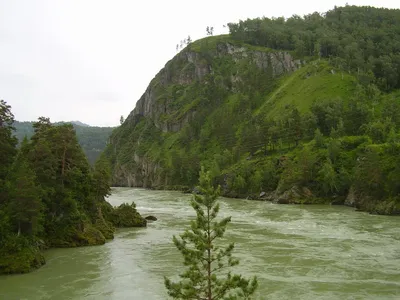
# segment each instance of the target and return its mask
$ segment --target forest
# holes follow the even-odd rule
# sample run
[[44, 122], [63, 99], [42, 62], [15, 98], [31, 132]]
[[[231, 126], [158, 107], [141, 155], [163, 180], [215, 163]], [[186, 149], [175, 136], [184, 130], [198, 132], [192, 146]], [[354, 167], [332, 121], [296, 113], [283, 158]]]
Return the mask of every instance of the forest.
[[112, 239], [115, 227], [146, 226], [146, 222], [136, 210], [134, 204], [124, 204], [117, 208], [112, 207], [104, 198], [110, 194], [110, 172], [108, 164], [105, 160], [99, 159], [92, 168], [77, 140], [76, 132], [71, 124], [53, 125], [48, 118], [41, 117], [37, 122], [33, 123], [34, 132], [30, 140], [25, 138], [17, 148], [18, 141], [14, 134], [14, 118], [10, 106], [1, 99], [0, 106], [0, 236], [0, 273], [26, 273], [46, 263], [41, 251], [51, 247], [71, 247], [104, 244], [107, 239]]
[[254, 45], [275, 49], [293, 51], [298, 58], [309, 57], [316, 57], [328, 59], [333, 66], [344, 71], [356, 73], [359, 80], [365, 85], [373, 83], [383, 91], [387, 91], [400, 88], [399, 74], [400, 70], [400, 29], [399, 10], [368, 7], [347, 6], [343, 7], [337, 7], [323, 14], [317, 12], [301, 17], [296, 15], [287, 19], [281, 18], [265, 18], [249, 19], [235, 23], [228, 23], [231, 38], [235, 40]]

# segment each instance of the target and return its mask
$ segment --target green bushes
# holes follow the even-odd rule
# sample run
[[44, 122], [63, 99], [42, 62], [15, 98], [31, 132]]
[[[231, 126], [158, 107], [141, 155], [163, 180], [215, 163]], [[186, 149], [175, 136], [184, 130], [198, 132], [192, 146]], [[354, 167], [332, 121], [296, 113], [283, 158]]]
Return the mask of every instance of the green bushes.
[[124, 203], [114, 209], [112, 213], [108, 217], [110, 221], [114, 226], [119, 227], [146, 227], [147, 221], [137, 212], [135, 204], [133, 202], [130, 204]]
[[42, 254], [39, 246], [40, 242], [39, 240], [32, 239], [22, 236], [10, 235], [6, 237], [2, 235], [2, 240], [0, 244], [1, 253], [0, 258], [0, 274], [5, 274], [26, 273], [35, 269], [45, 264], [45, 260]]

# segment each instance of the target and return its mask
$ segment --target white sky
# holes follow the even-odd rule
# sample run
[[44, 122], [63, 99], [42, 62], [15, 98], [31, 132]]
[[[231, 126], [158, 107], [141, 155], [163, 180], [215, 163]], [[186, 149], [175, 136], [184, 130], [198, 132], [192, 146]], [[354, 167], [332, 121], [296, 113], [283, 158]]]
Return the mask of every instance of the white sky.
[[179, 0], [125, 0], [0, 0], [0, 97], [10, 104], [17, 120], [35, 120], [40, 116], [50, 117], [52, 121], [78, 120], [95, 126], [110, 126], [119, 124], [120, 115], [127, 116], [154, 76], [176, 53], [176, 44], [189, 35], [195, 40], [205, 36], [207, 26], [215, 26], [214, 34], [226, 33], [222, 25], [242, 19], [258, 17], [289, 17], [294, 14], [303, 15], [316, 11], [324, 12], [336, 6], [343, 6], [347, 2], [351, 5], [369, 5], [381, 7], [400, 8], [400, 2], [396, 0], [335, 1], [327, 0], [312, 1], [304, 0], [289, 1], [217, 0], [187, 1]]

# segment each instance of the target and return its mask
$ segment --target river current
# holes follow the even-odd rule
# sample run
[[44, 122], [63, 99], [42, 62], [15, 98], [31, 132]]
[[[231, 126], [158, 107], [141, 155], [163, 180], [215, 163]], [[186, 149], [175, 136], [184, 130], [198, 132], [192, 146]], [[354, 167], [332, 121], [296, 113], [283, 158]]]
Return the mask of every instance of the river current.
[[[350, 208], [338, 206], [308, 206], [280, 205], [264, 202], [221, 198], [221, 216], [233, 216], [226, 233], [226, 242], [233, 240], [236, 244], [234, 255], [241, 261], [234, 271], [246, 276], [257, 275], [259, 282], [259, 289], [254, 299], [400, 299], [400, 217], [378, 216], [357, 212]], [[175, 192], [125, 188], [116, 188], [107, 200], [113, 205], [134, 201], [141, 215], [155, 215], [159, 220], [148, 224], [148, 228], [139, 228], [118, 230], [114, 239], [101, 246], [66, 249], [52, 249], [45, 252], [47, 264], [38, 270], [28, 274], [7, 276], [0, 276], [0, 299], [54, 299], [58, 300], [69, 299], [127, 299], [148, 300], [168, 299], [163, 282], [163, 276], [174, 277], [182, 270], [182, 259], [172, 243], [172, 236], [181, 233], [195, 214], [189, 204], [190, 195]]]

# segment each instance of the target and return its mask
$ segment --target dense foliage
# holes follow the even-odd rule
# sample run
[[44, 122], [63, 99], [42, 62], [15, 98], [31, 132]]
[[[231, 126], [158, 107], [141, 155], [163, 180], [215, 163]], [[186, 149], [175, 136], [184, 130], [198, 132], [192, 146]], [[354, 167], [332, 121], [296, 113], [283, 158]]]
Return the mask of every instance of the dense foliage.
[[[75, 130], [78, 141], [84, 152], [90, 164], [93, 165], [98, 158], [105, 147], [113, 129], [113, 127], [99, 127], [89, 126], [79, 122], [71, 122]], [[15, 129], [14, 133], [20, 143], [26, 136], [29, 140], [34, 133], [33, 122], [24, 122], [14, 121], [13, 125]], [[59, 122], [53, 124], [57, 126], [70, 123]]]
[[400, 11], [396, 9], [386, 9], [370, 7], [344, 6], [346, 7], [337, 7], [323, 14], [315, 13], [301, 17], [297, 15], [287, 19], [281, 18], [270, 19], [266, 18], [249, 19], [235, 23], [229, 23], [228, 26], [233, 39], [256, 45], [277, 49], [293, 51], [300, 58], [307, 56], [318, 56], [324, 58], [329, 58], [333, 65], [343, 70], [355, 72], [364, 81], [374, 83], [384, 90], [400, 88]]
[[131, 206], [121, 214], [106, 202], [105, 198], [110, 192], [110, 169], [106, 160], [100, 159], [92, 169], [77, 140], [74, 128], [71, 124], [54, 125], [46, 118], [41, 117], [37, 122], [33, 123], [34, 132], [30, 142], [25, 138], [17, 151], [17, 140], [13, 135], [14, 118], [8, 105], [2, 100], [0, 104], [0, 160], [0, 273], [16, 273], [27, 272], [43, 264], [44, 260], [40, 250], [47, 247], [68, 247], [103, 244], [107, 238], [112, 238], [114, 229], [122, 217], [124, 221], [131, 216], [135, 217], [128, 225], [133, 226], [144, 226], [146, 221], [136, 212], [135, 206]]
[[[196, 183], [201, 164], [210, 170], [213, 182], [221, 184], [223, 195], [235, 197], [266, 198], [282, 203], [320, 203], [324, 202], [345, 203], [374, 213], [393, 214], [400, 212], [400, 196], [398, 182], [400, 166], [397, 155], [400, 145], [400, 103], [398, 58], [399, 10], [391, 10], [349, 6], [335, 9], [323, 15], [315, 14], [302, 18], [249, 20], [230, 25], [231, 35], [210, 37], [192, 43], [171, 60], [150, 84], [149, 90], [154, 98], [150, 113], [146, 115], [132, 113], [112, 135], [105, 153], [111, 164], [114, 184], [166, 188], [192, 189]], [[278, 69], [296, 62], [287, 51], [304, 60], [297, 70], [278, 73]], [[306, 44], [303, 53], [294, 47], [296, 39]], [[309, 45], [301, 39], [310, 38]], [[329, 40], [337, 44], [328, 47]], [[284, 50], [272, 50], [263, 46]]]
[[209, 174], [202, 170], [200, 173], [200, 184], [198, 188], [199, 194], [194, 194], [191, 204], [196, 213], [196, 219], [191, 222], [191, 226], [179, 238], [174, 235], [173, 240], [175, 245], [184, 258], [184, 264], [188, 269], [180, 275], [181, 281], [177, 282], [173, 282], [169, 279], [165, 277], [165, 284], [169, 295], [176, 299], [202, 299], [207, 300], [230, 299], [251, 299], [250, 297], [256, 290], [258, 283], [256, 277], [249, 281], [240, 275], [231, 275], [231, 268], [239, 264], [239, 261], [232, 256], [234, 248], [234, 243], [231, 243], [224, 248], [220, 242], [224, 235], [227, 227], [231, 220], [231, 216], [218, 221], [218, 215], [220, 207], [217, 200], [219, 196], [219, 189], [212, 186]]

